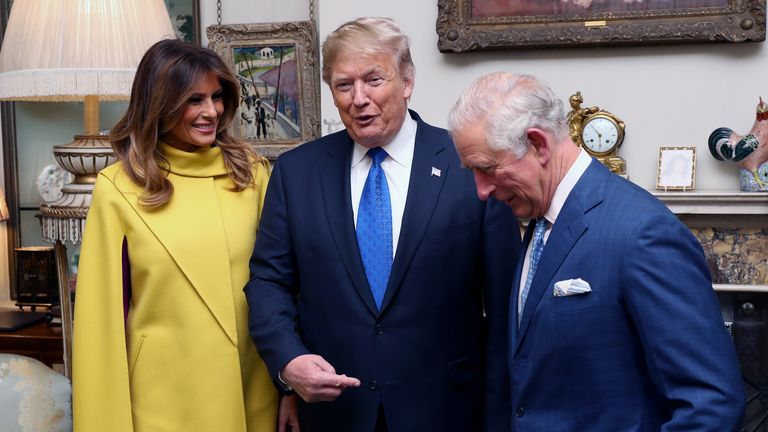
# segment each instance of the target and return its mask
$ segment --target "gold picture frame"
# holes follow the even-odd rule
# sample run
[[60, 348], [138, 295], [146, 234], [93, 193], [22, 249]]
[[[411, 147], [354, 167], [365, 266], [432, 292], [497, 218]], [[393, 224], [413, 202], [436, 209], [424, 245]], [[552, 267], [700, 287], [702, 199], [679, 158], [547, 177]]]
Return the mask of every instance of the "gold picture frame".
[[733, 42], [764, 41], [766, 36], [766, 0], [561, 0], [557, 1], [509, 0], [438, 0], [438, 17], [436, 25], [438, 36], [438, 47], [441, 52], [462, 52], [475, 50], [617, 45], [641, 45], [698, 42]]
[[177, 38], [183, 41], [200, 45], [201, 41], [200, 28], [200, 7], [199, 0], [164, 0], [168, 10], [170, 19], [176, 33]]
[[667, 191], [670, 190], [680, 190], [685, 191], [695, 189], [696, 147], [660, 147], [657, 169], [657, 174], [656, 189]]
[[283, 152], [303, 143], [319, 137], [321, 133], [320, 106], [319, 60], [314, 22], [309, 21], [256, 24], [214, 25], [206, 29], [210, 48], [219, 54], [237, 76], [241, 86], [241, 101], [231, 128], [234, 135], [251, 143], [258, 152], [268, 159], [274, 160]]

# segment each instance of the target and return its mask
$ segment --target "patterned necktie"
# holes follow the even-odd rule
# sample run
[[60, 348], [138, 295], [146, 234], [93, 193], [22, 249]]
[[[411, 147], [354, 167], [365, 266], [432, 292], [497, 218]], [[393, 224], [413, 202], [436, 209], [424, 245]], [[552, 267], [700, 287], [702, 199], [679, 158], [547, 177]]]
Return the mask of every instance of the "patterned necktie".
[[546, 219], [542, 218], [536, 221], [532, 242], [532, 248], [530, 257], [528, 273], [518, 306], [518, 326], [522, 318], [522, 314], [536, 270], [544, 248], [544, 236], [548, 223]]
[[356, 230], [359, 247], [365, 271], [377, 308], [380, 309], [387, 286], [393, 260], [392, 223], [390, 197], [385, 173], [381, 166], [381, 162], [388, 156], [385, 150], [378, 147], [369, 150], [367, 154], [372, 161], [364, 187], [359, 205]]

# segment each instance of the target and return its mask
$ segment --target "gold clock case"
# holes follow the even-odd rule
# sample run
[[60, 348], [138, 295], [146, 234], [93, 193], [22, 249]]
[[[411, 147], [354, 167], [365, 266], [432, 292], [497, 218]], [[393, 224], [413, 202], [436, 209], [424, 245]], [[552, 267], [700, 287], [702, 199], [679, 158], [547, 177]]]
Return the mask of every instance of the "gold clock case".
[[[626, 164], [624, 160], [617, 155], [618, 149], [623, 143], [625, 132], [625, 123], [617, 117], [609, 112], [601, 109], [595, 106], [582, 109], [581, 105], [583, 98], [580, 91], [578, 91], [570, 96], [569, 100], [572, 110], [568, 113], [569, 133], [571, 139], [575, 143], [586, 150], [589, 154], [597, 159], [613, 172], [626, 177]], [[596, 118], [604, 118], [616, 125], [618, 133], [616, 144], [604, 152], [594, 152], [584, 145], [582, 134], [586, 124]]]

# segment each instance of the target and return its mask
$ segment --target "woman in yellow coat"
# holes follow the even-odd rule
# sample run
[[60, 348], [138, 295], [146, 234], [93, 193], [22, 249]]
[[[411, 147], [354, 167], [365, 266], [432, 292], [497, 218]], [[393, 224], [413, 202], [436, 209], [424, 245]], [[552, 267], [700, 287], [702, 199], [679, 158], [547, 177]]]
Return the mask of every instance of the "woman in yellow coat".
[[149, 49], [138, 67], [127, 112], [109, 136], [120, 161], [99, 173], [86, 225], [77, 284], [73, 357], [73, 413], [76, 432], [179, 431], [273, 432], [276, 428], [278, 395], [248, 333], [246, 301], [242, 289], [248, 278], [248, 261], [254, 242], [268, 178], [268, 165], [246, 145], [227, 134], [239, 101], [239, 83], [213, 51], [173, 40], [163, 40]]

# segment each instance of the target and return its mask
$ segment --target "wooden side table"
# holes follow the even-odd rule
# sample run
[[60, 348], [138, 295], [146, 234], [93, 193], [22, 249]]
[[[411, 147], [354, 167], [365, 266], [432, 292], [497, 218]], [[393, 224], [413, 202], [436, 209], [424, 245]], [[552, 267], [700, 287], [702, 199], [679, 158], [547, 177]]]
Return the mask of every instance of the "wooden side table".
[[63, 365], [63, 353], [62, 330], [60, 326], [50, 326], [44, 321], [42, 321], [15, 331], [0, 331], [0, 352], [5, 353], [9, 353], [22, 355], [34, 358], [44, 363], [54, 369], [54, 364]]

